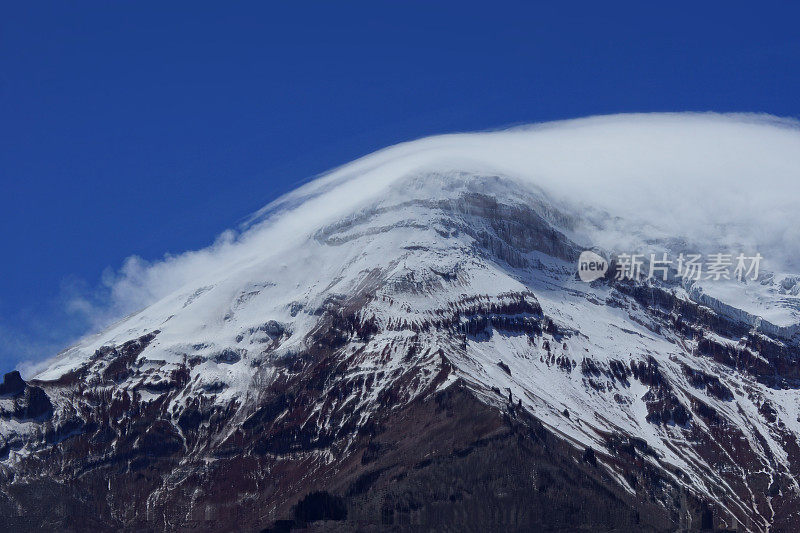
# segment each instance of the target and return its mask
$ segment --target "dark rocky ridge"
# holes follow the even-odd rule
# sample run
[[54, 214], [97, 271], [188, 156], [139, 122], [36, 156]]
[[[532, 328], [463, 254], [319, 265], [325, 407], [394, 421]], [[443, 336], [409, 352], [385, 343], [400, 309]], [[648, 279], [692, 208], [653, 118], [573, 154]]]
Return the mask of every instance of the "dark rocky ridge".
[[[225, 456], [188, 478], [204, 487], [202, 498], [187, 509], [184, 489], [179, 487], [149, 511], [143, 499], [154, 481], [174, 467], [181, 455], [181, 444], [166, 426], [155, 424], [144, 431], [145, 441], [127, 454], [100, 464], [88, 465], [66, 486], [45, 476], [7, 485], [0, 501], [0, 513], [9, 529], [33, 531], [54, 528], [64, 531], [84, 531], [88, 524], [97, 530], [190, 528], [207, 531], [258, 530], [291, 526], [296, 530], [483, 530], [500, 527], [508, 531], [672, 531], [680, 523], [713, 524], [713, 515], [708, 505], [685, 494], [655, 472], [636, 468], [639, 448], [621, 445], [616, 461], [629, 463], [632, 477], [646, 491], [636, 497], [615, 489], [605, 470], [524, 414], [512, 409], [500, 413], [477, 400], [467, 388], [458, 385], [396, 412], [359, 438], [359, 446], [343, 461], [310, 470], [299, 461], [289, 461], [278, 467], [274, 457], [244, 454]], [[297, 504], [316, 490], [335, 496], [347, 511], [320, 523], [297, 518]], [[83, 437], [63, 442], [65, 452], [75, 454], [94, 440]], [[247, 427], [254, 431], [270, 414], [263, 410]], [[675, 503], [670, 511], [649, 501], [655, 497]], [[99, 495], [106, 493], [110, 473], [114, 473], [110, 503]], [[302, 486], [289, 482], [303, 471], [305, 480]], [[20, 504], [34, 511], [19, 515], [17, 509]], [[179, 523], [166, 521], [189, 512]], [[121, 497], [126, 494], [116, 510], [114, 500]], [[251, 496], [234, 504], [246, 493]]]

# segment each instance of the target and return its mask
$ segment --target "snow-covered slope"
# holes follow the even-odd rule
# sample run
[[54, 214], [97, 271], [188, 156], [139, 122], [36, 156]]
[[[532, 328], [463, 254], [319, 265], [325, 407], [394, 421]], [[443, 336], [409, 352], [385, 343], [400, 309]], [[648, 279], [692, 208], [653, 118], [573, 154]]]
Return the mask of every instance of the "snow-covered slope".
[[[697, 527], [685, 495], [712, 508], [714, 526], [759, 531], [800, 525], [800, 437], [798, 299], [791, 255], [760, 234], [788, 224], [768, 215], [760, 230], [727, 224], [732, 218], [712, 209], [736, 207], [726, 192], [707, 206], [687, 207], [682, 203], [698, 201], [690, 190], [665, 198], [690, 219], [686, 225], [660, 213], [668, 187], [638, 184], [636, 173], [648, 167], [659, 181], [666, 165], [677, 185], [731, 168], [729, 159], [744, 161], [734, 184], [766, 169], [776, 185], [798, 179], [797, 151], [761, 167], [761, 153], [748, 157], [730, 152], [766, 135], [778, 147], [800, 146], [793, 126], [753, 117], [631, 118], [636, 133], [654, 136], [646, 154], [621, 150], [614, 136], [636, 143], [628, 122], [595, 121], [478, 137], [445, 137], [379, 153], [315, 181], [258, 214], [243, 234], [209, 249], [164, 261], [118, 283], [119, 294], [135, 292], [149, 305], [57, 356], [48, 367], [20, 387], [13, 377], [1, 398], [0, 438], [8, 499], [15, 485], [46, 476], [67, 483], [112, 464], [130, 474], [147, 457], [171, 457], [125, 506], [123, 474], [108, 479], [109, 508], [103, 525], [160, 522], [165, 528], [188, 524], [204, 497], [195, 477], [222, 460], [236, 471], [256, 456], [270, 472], [296, 468], [289, 494], [301, 494], [302, 481], [327, 466], [343, 472], [351, 457], [366, 457], [364, 440], [392, 414], [454, 388], [465, 389], [501, 416], [533, 420], [600, 469], [620, 498], [656, 502], [680, 527]], [[716, 252], [764, 244], [761, 253], [775, 252], [756, 283], [618, 281], [611, 275], [588, 285], [577, 279], [575, 262], [583, 248], [605, 253]], [[700, 166], [683, 139], [687, 132], [716, 148]], [[265, 501], [276, 519], [285, 499]], [[177, 505], [185, 516], [152, 518]], [[777, 197], [771, 209], [785, 215], [785, 201]], [[626, 187], [638, 187], [638, 211]], [[634, 170], [623, 156], [646, 160]]]

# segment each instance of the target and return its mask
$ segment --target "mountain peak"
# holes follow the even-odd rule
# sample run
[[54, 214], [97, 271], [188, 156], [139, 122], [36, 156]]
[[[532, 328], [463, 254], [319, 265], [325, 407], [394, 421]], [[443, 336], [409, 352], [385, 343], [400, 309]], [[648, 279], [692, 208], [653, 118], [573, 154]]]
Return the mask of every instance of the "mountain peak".
[[[261, 212], [240, 236], [150, 267], [125, 288], [151, 291], [153, 303], [64, 352], [24, 387], [35, 402], [52, 401], [51, 407], [30, 418], [4, 398], [0, 431], [5, 471], [34, 488], [50, 477], [109, 493], [101, 520], [107, 526], [138, 527], [176, 507], [187, 512], [176, 524], [193, 524], [202, 509], [231, 524], [215, 506], [231, 475], [242, 491], [230, 497], [256, 503], [246, 516], [253, 528], [285, 518], [293, 506], [313, 508], [317, 499], [352, 513], [395, 517], [409, 509], [389, 485], [407, 478], [421, 498], [450, 469], [469, 473], [471, 457], [512, 456], [537, 474], [530, 489], [563, 511], [568, 475], [580, 480], [590, 506], [633, 517], [646, 509], [655, 529], [673, 529], [696, 520], [760, 531], [797, 525], [799, 413], [790, 398], [800, 383], [798, 342], [793, 325], [752, 313], [742, 298], [723, 298], [710, 282], [619, 279], [613, 269], [589, 284], [576, 275], [579, 254], [587, 248], [609, 258], [627, 251], [682, 252], [695, 245], [704, 253], [715, 230], [670, 234], [670, 221], [654, 220], [620, 238], [622, 228], [658, 207], [663, 200], [641, 192], [664, 190], [660, 182], [622, 193], [625, 180], [634, 178], [613, 135], [651, 134], [654, 176], [674, 175], [678, 183], [709, 169], [687, 171], [667, 162], [690, 147], [681, 135], [698, 128], [718, 132], [726, 150], [740, 145], [752, 128], [766, 128], [779, 139], [797, 140], [797, 130], [749, 118], [665, 115], [591, 119], [520, 131], [433, 138], [379, 152], [314, 181]], [[754, 306], [795, 306], [792, 284], [772, 273], [751, 281]], [[447, 496], [454, 509], [473, 494], [484, 494], [481, 481], [465, 474], [469, 484]], [[594, 169], [580, 162], [582, 150], [599, 151], [592, 138], [609, 158]], [[298, 494], [297, 479], [325, 493]], [[610, 205], [609, 197], [625, 203], [635, 191], [637, 205]], [[612, 169], [628, 175], [617, 182], [605, 178]], [[123, 473], [108, 481], [111, 468]], [[526, 515], [523, 526], [539, 523]], [[744, 239], [749, 230], [731, 230]]]

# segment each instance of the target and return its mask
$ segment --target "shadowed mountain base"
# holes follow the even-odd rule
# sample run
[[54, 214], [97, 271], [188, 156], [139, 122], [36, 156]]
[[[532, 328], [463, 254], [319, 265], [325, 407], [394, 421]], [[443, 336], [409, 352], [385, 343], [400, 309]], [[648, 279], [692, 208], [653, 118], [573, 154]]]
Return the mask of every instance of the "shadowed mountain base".
[[[298, 490], [256, 494], [249, 492], [248, 472], [236, 457], [215, 462], [216, 486], [206, 486], [201, 500], [193, 502], [194, 509], [205, 509], [203, 517], [191, 518], [176, 528], [212, 531], [483, 531], [500, 528], [505, 531], [663, 531], [711, 529], [713, 518], [709, 509], [663, 480], [634, 469], [635, 456], [620, 455], [616, 460], [631, 461], [631, 476], [638, 488], [636, 495], [611, 490], [616, 486], [596, 463], [607, 458], [580, 452], [510, 405], [503, 413], [477, 400], [467, 388], [456, 386], [394, 412], [371, 436], [359, 436], [359, 453], [348, 454], [348, 459], [323, 468], [306, 470], [301, 459], [290, 468], [303, 483], [280, 483], [284, 487], [293, 485]], [[12, 484], [0, 503], [7, 531], [85, 531], [87, 527], [97, 530], [151, 530], [154, 516], [167, 510], [130, 509], [132, 519], [124, 525], [110, 517], [105, 487], [100, 476], [87, 475], [66, 486], [43, 479], [21, 485]], [[165, 456], [126, 476], [130, 492], [137, 493], [172, 462]], [[675, 506], [669, 511], [651, 501], [655, 494], [670, 493]], [[219, 507], [219, 496], [243, 502]], [[26, 513], [18, 516], [18, 502], [25, 502]]]

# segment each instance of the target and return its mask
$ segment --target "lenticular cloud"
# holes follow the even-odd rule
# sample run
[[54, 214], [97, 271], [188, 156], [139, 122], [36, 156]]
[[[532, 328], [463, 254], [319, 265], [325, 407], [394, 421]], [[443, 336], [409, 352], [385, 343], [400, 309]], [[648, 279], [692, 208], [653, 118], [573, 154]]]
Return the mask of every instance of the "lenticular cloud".
[[507, 176], [542, 192], [563, 210], [586, 215], [587, 227], [582, 230], [586, 243], [612, 248], [637, 246], [654, 239], [672, 239], [708, 252], [726, 248], [763, 254], [772, 269], [800, 272], [800, 234], [796, 206], [800, 193], [800, 122], [765, 115], [679, 113], [614, 115], [532, 125], [509, 130], [435, 136], [386, 148], [325, 174], [262, 209], [238, 234], [226, 233], [211, 247], [174, 256], [152, 264], [133, 259], [107, 282], [111, 299], [103, 305], [103, 319], [147, 305], [192, 282], [252, 263], [301, 243], [322, 226], [348, 216], [383, 197], [401, 179], [430, 172], [467, 172]]

